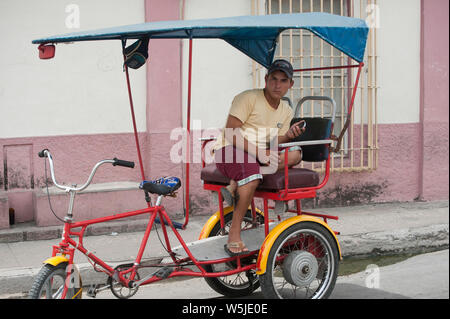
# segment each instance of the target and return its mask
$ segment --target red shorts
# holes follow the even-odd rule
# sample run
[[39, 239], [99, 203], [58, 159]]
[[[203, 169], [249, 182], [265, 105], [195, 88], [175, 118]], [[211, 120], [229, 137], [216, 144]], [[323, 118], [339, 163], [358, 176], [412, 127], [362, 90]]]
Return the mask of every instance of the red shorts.
[[[217, 169], [225, 176], [237, 182], [238, 186], [241, 186], [257, 179], [263, 180], [263, 174], [261, 169], [261, 165], [255, 157], [242, 150], [229, 145], [220, 149], [215, 152], [215, 161]], [[289, 147], [289, 152], [294, 151], [301, 150], [301, 148], [297, 146]], [[286, 150], [283, 149], [279, 149], [280, 155]]]
[[260, 164], [255, 157], [242, 150], [230, 145], [220, 149], [215, 152], [215, 161], [217, 169], [225, 176], [237, 182], [238, 186], [241, 186], [257, 179], [262, 180], [263, 176], [260, 172]]

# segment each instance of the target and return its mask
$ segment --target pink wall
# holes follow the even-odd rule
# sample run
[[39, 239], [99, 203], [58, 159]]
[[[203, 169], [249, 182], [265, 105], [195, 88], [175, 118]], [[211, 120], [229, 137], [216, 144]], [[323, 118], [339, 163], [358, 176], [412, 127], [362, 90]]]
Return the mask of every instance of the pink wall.
[[[317, 203], [322, 206], [341, 206], [381, 202], [412, 201], [418, 199], [420, 194], [419, 179], [419, 161], [421, 153], [417, 146], [420, 136], [420, 123], [412, 124], [378, 125], [379, 149], [378, 169], [372, 171], [332, 173], [326, 186], [318, 192]], [[198, 212], [209, 213], [217, 210], [217, 204], [213, 203], [211, 195], [203, 189], [200, 179], [201, 164], [192, 164], [191, 169], [191, 204]]]
[[[116, 157], [138, 162], [133, 134], [97, 134], [95, 135], [57, 136], [0, 139], [0, 156], [3, 165], [0, 165], [0, 187], [7, 190], [6, 195], [2, 197], [2, 209], [0, 227], [8, 227], [7, 212], [3, 212], [6, 206], [14, 208], [17, 222], [36, 221], [32, 194], [36, 188], [44, 186], [44, 161], [37, 157], [37, 152], [48, 147], [54, 156], [57, 179], [62, 183], [83, 183], [88, 176], [94, 164], [101, 159]], [[182, 176], [181, 166], [171, 164], [168, 157], [171, 146], [169, 135], [172, 128], [181, 127], [181, 42], [177, 40], [151, 40], [149, 46], [150, 59], [146, 66], [148, 71], [147, 110], [147, 131], [139, 134], [142, 155], [147, 179], [168, 175]], [[146, 21], [169, 20], [176, 20], [180, 18], [179, 0], [158, 1], [154, 0], [145, 0]], [[93, 181], [95, 183], [118, 181], [140, 181], [141, 177], [138, 167], [133, 170], [119, 167], [110, 168], [102, 167], [98, 171]], [[181, 200], [165, 200], [168, 211], [181, 215], [183, 205]], [[48, 216], [40, 216], [42, 226], [53, 218], [48, 208]], [[126, 210], [135, 208], [135, 203], [121, 207]], [[131, 83], [134, 75], [130, 71]], [[118, 196], [110, 192], [111, 197]], [[40, 213], [46, 210], [41, 208]]]
[[9, 228], [9, 211], [8, 196], [5, 192], [0, 190], [0, 229]]
[[[146, 174], [152, 178], [170, 175], [182, 177], [182, 165], [172, 164], [168, 159], [168, 155], [172, 146], [175, 142], [170, 141], [170, 133], [172, 129], [182, 126], [181, 103], [181, 40], [165, 40], [158, 39], [149, 41], [149, 59], [147, 63], [147, 117], [148, 151], [144, 158]], [[159, 1], [155, 0], [145, 0], [145, 22], [167, 20], [180, 20], [180, 0]], [[168, 205], [168, 211], [181, 211], [183, 207], [182, 200], [172, 201]]]
[[421, 179], [421, 197], [426, 200], [448, 198], [449, 188], [449, 93], [449, 0], [422, 0], [422, 22], [421, 83], [422, 91], [421, 99], [422, 147], [421, 168], [422, 172]]
[[[427, 200], [448, 199], [448, 135], [448, 106], [448, 0], [428, 0], [422, 2], [422, 83], [421, 122], [413, 124], [379, 125], [379, 165], [377, 170], [371, 172], [349, 173], [333, 173], [328, 184], [320, 193], [319, 200], [323, 205], [344, 205], [358, 203], [397, 201], [410, 201], [421, 198]], [[101, 159], [115, 157], [137, 161], [133, 134], [97, 134], [93, 135], [61, 136], [0, 139], [0, 159], [4, 160], [0, 168], [0, 186], [3, 190], [7, 181], [7, 202], [4, 195], [1, 203], [4, 211], [6, 206], [15, 208], [17, 222], [34, 220], [32, 197], [33, 188], [43, 187], [44, 163], [36, 154], [43, 148], [50, 148], [55, 156], [57, 176], [63, 182], [83, 182], [88, 175], [94, 163]], [[147, 179], [168, 175], [183, 177], [183, 165], [171, 163], [168, 154], [175, 141], [169, 141], [171, 129], [182, 126], [181, 103], [181, 69], [181, 42], [177, 40], [150, 40], [149, 59], [147, 65], [147, 131], [139, 134], [141, 148]], [[201, 164], [191, 164], [190, 205], [192, 214], [209, 214], [217, 209], [208, 192], [204, 191], [199, 177]], [[146, 21], [175, 20], [180, 18], [180, 0], [159, 1], [145, 0]], [[140, 181], [140, 174], [137, 168], [133, 170], [119, 167], [102, 167], [94, 178], [94, 183], [117, 181]], [[169, 199], [165, 201], [168, 213], [180, 215], [183, 208], [182, 188], [177, 199]], [[6, 212], [0, 218], [0, 227], [7, 227]], [[129, 206], [120, 207], [124, 210], [135, 208], [138, 195]]]
[[[97, 134], [95, 135], [79, 135], [0, 139], [0, 156], [3, 160], [0, 170], [0, 185], [2, 189], [7, 189], [8, 206], [14, 209], [16, 222], [25, 222], [35, 220], [35, 214], [33, 206], [33, 192], [37, 189], [45, 186], [44, 160], [38, 157], [37, 153], [46, 148], [51, 151], [55, 162], [55, 170], [57, 181], [62, 184], [75, 183], [80, 185], [86, 181], [94, 165], [102, 159], [118, 158], [137, 162], [137, 155], [132, 134]], [[139, 181], [139, 170], [109, 165], [103, 165], [97, 172], [92, 183], [103, 183], [115, 181]], [[140, 134], [143, 150], [146, 151], [147, 139], [146, 134]], [[47, 175], [50, 181], [50, 174], [47, 162]], [[130, 203], [129, 207], [135, 207], [134, 203]], [[52, 216], [48, 208], [47, 213]], [[66, 208], [61, 214], [65, 213]]]

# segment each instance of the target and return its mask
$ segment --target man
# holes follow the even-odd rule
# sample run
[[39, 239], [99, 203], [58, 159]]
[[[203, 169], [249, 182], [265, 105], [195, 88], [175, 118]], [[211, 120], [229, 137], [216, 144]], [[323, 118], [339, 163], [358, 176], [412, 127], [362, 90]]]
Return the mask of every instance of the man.
[[[222, 189], [222, 194], [229, 205], [235, 205], [227, 243], [224, 248], [227, 253], [232, 256], [243, 254], [249, 251], [241, 239], [241, 223], [253, 198], [254, 193], [265, 173], [273, 173], [278, 169], [284, 168], [284, 156], [279, 156], [277, 145], [288, 142], [301, 134], [305, 130], [300, 128], [299, 123], [289, 126], [294, 113], [289, 106], [282, 98], [294, 84], [293, 78], [293, 66], [286, 60], [276, 60], [271, 65], [265, 78], [265, 88], [245, 91], [234, 98], [224, 130], [214, 147], [216, 165], [219, 171], [230, 179], [230, 185]], [[301, 149], [289, 149], [288, 158], [288, 167], [294, 166], [301, 161]], [[272, 138], [275, 132], [276, 149], [268, 147], [269, 142], [273, 142]]]

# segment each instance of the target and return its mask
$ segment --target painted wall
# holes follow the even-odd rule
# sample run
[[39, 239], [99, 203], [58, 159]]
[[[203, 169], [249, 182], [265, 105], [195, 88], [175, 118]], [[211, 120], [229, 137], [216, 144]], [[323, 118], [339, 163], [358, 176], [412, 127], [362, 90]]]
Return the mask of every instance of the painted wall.
[[[0, 52], [0, 148], [0, 188], [7, 191], [8, 206], [15, 210], [16, 222], [26, 222], [34, 219], [32, 190], [44, 185], [43, 160], [37, 157], [37, 152], [45, 148], [51, 149], [55, 157], [58, 181], [69, 183], [80, 183], [85, 180], [94, 164], [101, 159], [117, 157], [137, 161], [135, 150], [129, 151], [128, 147], [133, 145], [134, 138], [128, 133], [132, 131], [124, 73], [122, 67], [121, 45], [119, 41], [114, 42], [65, 44], [57, 45], [55, 59], [43, 61], [38, 58], [37, 45], [30, 44], [33, 39], [53, 35], [119, 25], [145, 22], [144, 2], [140, 0], [123, 1], [117, 0], [112, 1], [102, 0], [95, 1], [81, 0], [75, 2], [76, 6], [71, 6], [69, 2], [50, 0], [36, 1], [0, 1], [0, 35], [3, 40]], [[137, 114], [139, 131], [146, 131], [146, 72], [143, 68], [132, 75], [134, 87], [135, 110]], [[137, 176], [133, 170], [100, 170], [93, 182], [136, 180]]]
[[380, 124], [418, 123], [420, 119], [420, 32], [421, 0], [382, 0], [377, 2], [379, 6], [379, 27], [377, 33], [379, 61], [378, 76], [379, 83], [378, 114], [378, 123]]
[[[114, 157], [137, 161], [119, 43], [80, 43], [69, 45], [58, 45], [55, 60], [43, 61], [38, 59], [36, 46], [31, 45], [31, 40], [43, 36], [81, 30], [147, 21], [206, 18], [251, 14], [251, 1], [169, 0], [99, 1], [77, 0], [80, 11], [80, 28], [75, 30], [66, 28], [73, 11], [66, 12], [66, 5], [55, 1], [32, 2], [5, 0], [0, 3], [0, 32], [9, 47], [0, 51], [0, 160], [0, 187], [8, 191], [3, 193], [2, 208], [7, 196], [10, 207], [15, 207], [19, 222], [33, 220], [32, 203], [33, 187], [43, 187], [43, 162], [35, 154], [46, 146], [51, 149], [57, 161], [57, 174], [62, 182], [82, 182], [98, 160]], [[357, 202], [410, 201], [416, 199], [448, 199], [448, 0], [379, 0], [380, 27], [378, 31], [379, 77], [378, 117], [379, 123], [379, 167], [373, 172], [334, 173], [319, 198], [324, 205], [344, 205]], [[179, 141], [170, 138], [171, 131], [186, 124], [187, 76], [188, 42], [179, 40], [151, 40], [149, 47], [150, 58], [145, 68], [130, 71], [139, 136], [147, 179], [167, 175], [185, 177], [184, 166], [169, 160], [170, 149]], [[220, 40], [195, 40], [194, 44], [192, 106], [192, 123], [194, 131], [223, 127], [232, 98], [239, 92], [252, 87], [251, 60]], [[217, 208], [208, 192], [204, 191], [199, 177], [201, 165], [193, 164], [190, 173], [190, 206], [192, 214], [208, 214]], [[141, 179], [139, 170], [101, 168], [94, 183], [117, 181], [137, 181]], [[172, 215], [181, 216], [184, 206], [181, 196], [164, 202]], [[38, 18], [35, 12], [46, 12]]]
[[[128, 98], [122, 70], [121, 41], [76, 43], [72, 45], [57, 45], [55, 58], [47, 61], [39, 60], [37, 46], [30, 43], [34, 39], [52, 35], [120, 25], [144, 22], [144, 4], [142, 0], [134, 0], [125, 2], [118, 0], [113, 1], [103, 0], [93, 1], [83, 0], [75, 1], [78, 10], [68, 6], [67, 2], [51, 0], [36, 1], [14, 0], [5, 0], [0, 2], [0, 34], [3, 40], [2, 49], [0, 53], [0, 93], [1, 103], [0, 134], [1, 138], [18, 137], [83, 134], [119, 133], [132, 131], [129, 120]], [[135, 72], [133, 77], [135, 90], [134, 95], [139, 131], [145, 131], [145, 69]], [[74, 16], [77, 12], [79, 19], [79, 28], [68, 28], [76, 25]]]
[[[244, 90], [252, 88], [252, 60], [222, 40], [200, 39], [194, 41], [193, 56], [193, 67], [195, 71], [192, 78], [192, 108], [191, 119], [199, 123], [203, 129], [212, 128], [220, 128], [224, 126], [229, 109], [234, 96]], [[184, 16], [185, 20], [247, 15], [251, 15], [251, 1], [234, 0], [222, 1], [188, 0], [185, 4]], [[188, 40], [183, 40], [183, 83], [187, 83], [188, 69]], [[186, 123], [185, 114], [187, 95], [187, 85], [183, 85], [183, 123]]]
[[449, 2], [444, 0], [422, 0], [422, 17], [423, 21], [422, 28], [422, 89], [421, 120], [422, 146], [421, 167], [422, 171], [421, 186], [421, 195], [423, 199], [428, 200], [448, 198], [449, 188], [449, 82]]
[[[182, 87], [181, 78], [182, 66], [182, 45], [180, 40], [174, 39], [152, 39], [149, 44], [149, 59], [147, 63], [147, 111], [146, 115], [147, 127], [147, 139], [146, 150], [143, 154], [146, 178], [151, 179], [158, 178], [162, 176], [172, 176], [183, 177], [183, 167], [178, 163], [171, 163], [169, 156], [171, 148], [177, 142], [170, 139], [170, 135], [173, 129], [182, 127], [181, 97]], [[145, 14], [147, 22], [166, 20], [179, 20], [182, 14], [181, 1], [177, 0], [160, 1], [156, 0], [145, 0]], [[165, 200], [164, 204], [172, 215], [182, 215], [184, 206], [182, 190], [177, 199], [170, 198]]]

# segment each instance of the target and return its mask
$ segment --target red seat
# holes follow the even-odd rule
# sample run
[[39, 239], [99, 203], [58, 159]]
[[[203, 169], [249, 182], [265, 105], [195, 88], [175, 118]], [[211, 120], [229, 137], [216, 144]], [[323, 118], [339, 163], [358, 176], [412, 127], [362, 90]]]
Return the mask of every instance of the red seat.
[[[288, 188], [292, 189], [294, 188], [313, 187], [319, 185], [319, 174], [316, 172], [308, 169], [300, 168], [291, 168], [289, 171], [289, 183]], [[263, 182], [258, 186], [258, 190], [269, 191], [277, 191], [285, 189], [285, 182], [284, 169], [273, 174], [263, 176]], [[201, 178], [205, 183], [212, 184], [221, 184], [225, 185], [229, 184], [229, 178], [225, 177], [217, 168], [215, 164], [211, 164], [204, 167], [201, 172]]]

